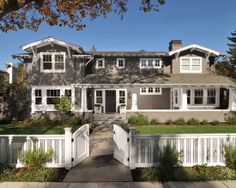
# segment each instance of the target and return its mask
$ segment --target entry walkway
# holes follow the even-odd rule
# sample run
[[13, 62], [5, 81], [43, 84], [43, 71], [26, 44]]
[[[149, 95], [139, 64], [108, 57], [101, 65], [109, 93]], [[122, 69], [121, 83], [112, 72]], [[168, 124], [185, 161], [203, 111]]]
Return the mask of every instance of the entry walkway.
[[112, 124], [105, 124], [97, 126], [93, 132], [90, 137], [90, 157], [89, 157], [81, 163], [76, 166], [70, 170], [62, 182], [74, 182], [72, 183], [79, 182], [128, 182], [132, 181], [132, 178], [130, 168], [125, 166], [113, 158], [113, 133]]

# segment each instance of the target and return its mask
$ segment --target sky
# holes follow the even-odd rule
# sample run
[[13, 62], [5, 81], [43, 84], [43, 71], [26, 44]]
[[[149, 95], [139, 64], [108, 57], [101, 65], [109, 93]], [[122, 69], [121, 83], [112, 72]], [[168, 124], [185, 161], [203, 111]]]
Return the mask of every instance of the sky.
[[111, 13], [106, 18], [100, 17], [92, 21], [88, 19], [82, 23], [87, 25], [81, 32], [67, 27], [49, 26], [42, 24], [37, 32], [25, 29], [18, 31], [10, 31], [6, 33], [0, 32], [0, 69], [5, 69], [4, 62], [12, 62], [17, 63], [17, 60], [12, 59], [11, 54], [23, 53], [19, 46], [28, 43], [33, 42], [37, 40], [51, 36], [64, 41], [79, 45], [86, 51], [95, 46], [98, 51], [106, 50], [129, 51], [143, 50], [162, 51], [168, 51], [168, 45], [170, 41], [174, 39], [178, 40], [182, 40], [183, 46], [196, 43], [223, 53], [227, 53], [228, 48], [227, 44], [230, 33], [236, 31], [236, 0], [166, 0], [166, 3], [161, 7], [159, 12], [144, 13], [138, 9], [140, 0], [128, 0], [128, 10], [123, 19], [118, 15]]

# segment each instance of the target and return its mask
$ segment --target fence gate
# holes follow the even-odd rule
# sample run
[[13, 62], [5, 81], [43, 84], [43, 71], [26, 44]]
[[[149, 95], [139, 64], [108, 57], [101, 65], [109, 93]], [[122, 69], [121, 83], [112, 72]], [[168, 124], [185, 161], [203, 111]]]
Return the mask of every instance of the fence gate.
[[83, 126], [73, 133], [72, 138], [72, 156], [73, 166], [77, 165], [79, 163], [89, 156], [89, 126], [88, 124]]
[[119, 126], [117, 125], [113, 125], [113, 134], [114, 146], [113, 157], [122, 163], [127, 166], [129, 166], [129, 136], [127, 132]]

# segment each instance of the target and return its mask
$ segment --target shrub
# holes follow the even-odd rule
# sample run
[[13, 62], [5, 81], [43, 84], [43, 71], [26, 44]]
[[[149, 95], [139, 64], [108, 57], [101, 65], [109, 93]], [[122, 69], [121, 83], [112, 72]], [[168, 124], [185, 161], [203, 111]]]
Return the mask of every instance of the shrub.
[[40, 150], [29, 150], [27, 151], [23, 151], [19, 152], [17, 156], [18, 156], [19, 160], [22, 162], [26, 169], [30, 170], [28, 171], [33, 171], [38, 169], [44, 167], [46, 163], [52, 159], [53, 154], [53, 150], [49, 150], [46, 152], [44, 152]]
[[199, 125], [200, 123], [198, 122], [200, 121], [194, 118], [192, 118], [188, 120], [187, 123], [189, 125]]
[[213, 125], [219, 125], [221, 123], [217, 120], [214, 120], [210, 123]]
[[231, 124], [236, 124], [236, 116], [229, 116], [225, 118], [226, 123]]
[[201, 121], [201, 125], [205, 125], [209, 124], [208, 121], [209, 120], [205, 120], [205, 119]]
[[235, 170], [231, 169], [230, 168], [221, 166], [220, 168], [219, 166], [214, 174], [215, 174], [215, 179], [220, 180], [232, 180], [236, 178], [236, 174]]
[[128, 123], [132, 125], [133, 126], [140, 126], [149, 125], [149, 121], [147, 117], [148, 116], [146, 116], [139, 114], [138, 115], [134, 115], [129, 118], [128, 119]]
[[167, 119], [165, 123], [167, 125], [169, 125], [173, 124], [173, 120], [171, 119]]
[[224, 154], [226, 166], [232, 169], [236, 170], [236, 146], [235, 148], [232, 144], [228, 143], [229, 144], [224, 145]]
[[155, 118], [156, 119], [151, 119], [150, 122], [151, 125], [156, 125], [160, 124], [160, 123], [159, 119]]
[[180, 157], [180, 153], [178, 152], [177, 151], [175, 147], [171, 147], [171, 146], [168, 142], [167, 144], [160, 153], [159, 161], [160, 163], [159, 167], [160, 171], [159, 178], [162, 180], [171, 180], [174, 178], [174, 174], [173, 172], [175, 168], [180, 166], [181, 162], [179, 159]]
[[67, 113], [71, 108], [71, 101], [67, 96], [63, 96], [57, 101], [55, 106], [56, 110], [57, 110], [62, 113]]
[[174, 122], [175, 125], [185, 125], [186, 123], [184, 119], [185, 118], [179, 117], [181, 118], [176, 119]]
[[154, 182], [154, 181], [158, 181], [158, 169], [156, 168], [145, 168], [142, 173], [141, 179], [145, 181]]
[[70, 116], [67, 121], [67, 124], [72, 126], [81, 124], [81, 119], [75, 116]]
[[200, 165], [196, 165], [192, 167], [193, 170], [198, 178], [198, 179], [203, 180], [209, 180], [210, 178], [210, 172], [208, 167], [207, 164], [204, 164]]
[[92, 119], [90, 117], [86, 117], [84, 120], [84, 123], [87, 124], [91, 124], [92, 123]]

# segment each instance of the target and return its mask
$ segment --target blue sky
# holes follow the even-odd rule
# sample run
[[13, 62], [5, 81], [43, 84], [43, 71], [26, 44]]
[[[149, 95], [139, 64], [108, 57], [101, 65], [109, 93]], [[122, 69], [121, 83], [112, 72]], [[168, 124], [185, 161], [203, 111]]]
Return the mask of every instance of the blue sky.
[[229, 0], [225, 1], [219, 0], [166, 0], [166, 4], [160, 7], [160, 12], [144, 13], [139, 10], [139, 0], [129, 0], [128, 11], [124, 16], [122, 21], [118, 15], [110, 14], [106, 18], [100, 17], [92, 21], [88, 20], [84, 21], [86, 27], [83, 31], [78, 31], [64, 27], [50, 27], [46, 25], [42, 25], [37, 33], [29, 30], [13, 31], [6, 33], [0, 32], [0, 69], [5, 69], [4, 62], [9, 61], [18, 62], [11, 58], [11, 54], [21, 53], [20, 45], [31, 42], [50, 36], [82, 46], [86, 50], [90, 50], [93, 45], [99, 50], [150, 50], [167, 51], [169, 42], [173, 39], [181, 39], [184, 45], [195, 43], [226, 53], [228, 48], [227, 44], [228, 42], [227, 37], [230, 36], [230, 33], [236, 30], [236, 0]]

